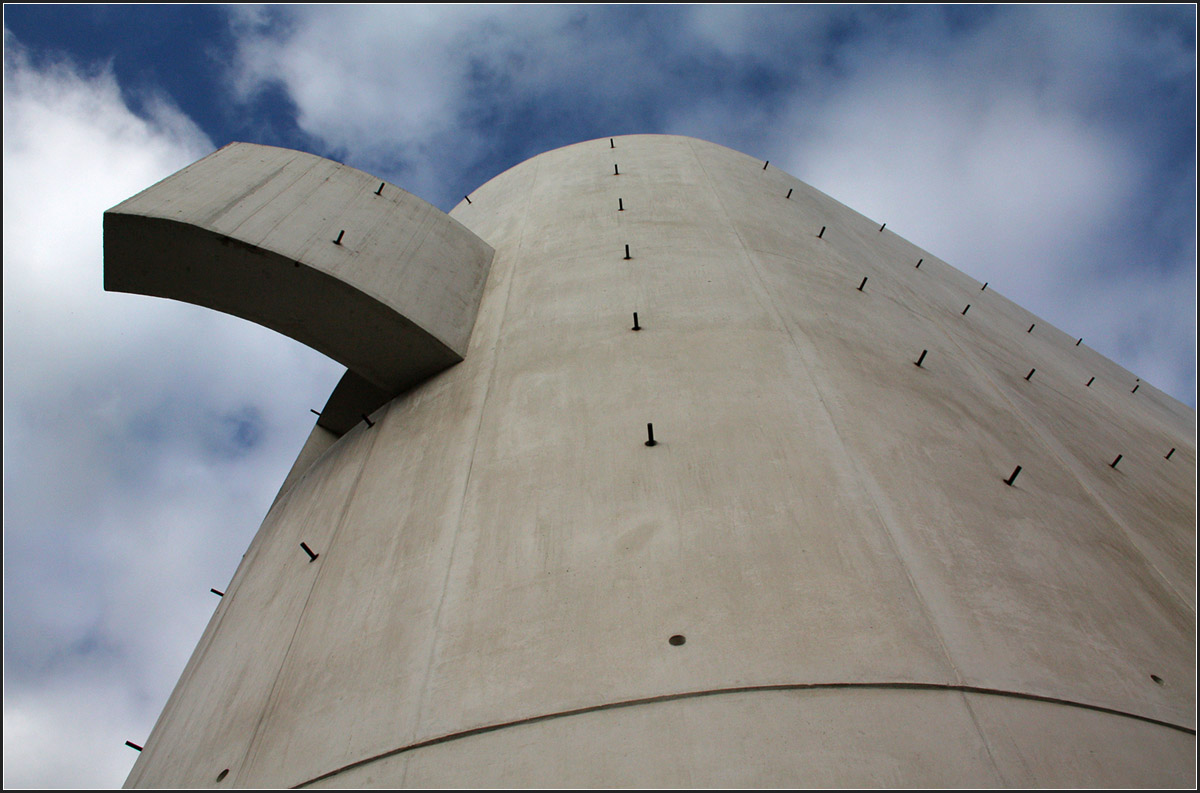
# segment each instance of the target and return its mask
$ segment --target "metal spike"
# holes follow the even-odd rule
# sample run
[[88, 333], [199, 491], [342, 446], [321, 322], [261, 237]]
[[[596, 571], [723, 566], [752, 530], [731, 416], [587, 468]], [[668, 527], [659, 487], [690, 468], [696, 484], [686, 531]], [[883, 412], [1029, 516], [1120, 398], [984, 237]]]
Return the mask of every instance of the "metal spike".
[[864, 277], [858, 288], [858, 291], [863, 291], [863, 288], [868, 279], [868, 277]]
[[647, 424], [648, 439], [645, 443], [646, 446], [653, 447], [658, 443], [654, 440], [653, 431], [652, 423]]
[[316, 559], [320, 555], [315, 553], [309, 548], [305, 542], [301, 542], [300, 545], [310, 558], [310, 563]]
[[922, 363], [926, 356], [927, 350], [923, 349], [923, 350], [916, 362], [915, 361], [916, 366], [921, 367]]
[[1008, 479], [1004, 480], [1007, 485], [1012, 486], [1017, 476], [1020, 472], [1023, 469], [1018, 465]]

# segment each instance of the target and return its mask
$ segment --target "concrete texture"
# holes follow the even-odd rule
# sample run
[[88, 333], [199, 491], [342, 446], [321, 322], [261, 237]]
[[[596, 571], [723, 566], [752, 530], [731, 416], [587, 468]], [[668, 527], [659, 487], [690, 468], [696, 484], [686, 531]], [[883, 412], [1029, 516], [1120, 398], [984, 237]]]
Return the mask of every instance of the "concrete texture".
[[[1115, 364], [886, 229], [763, 162], [710, 143], [673, 136], [628, 136], [582, 143], [538, 156], [492, 179], [450, 214], [495, 250], [464, 360], [395, 398], [341, 435], [317, 428], [272, 507], [129, 777], [128, 786], [860, 786], [1193, 786], [1195, 782], [1195, 413]], [[645, 446], [649, 421], [658, 445]]]
[[[105, 289], [174, 298], [230, 313], [284, 333], [346, 365], [362, 381], [387, 394], [355, 409], [354, 421], [399, 392], [460, 361], [465, 352], [492, 255], [490, 247], [451, 218], [420, 199], [353, 168], [297, 151], [235, 142], [105, 212]], [[339, 435], [347, 428], [337, 419], [324, 425]]]

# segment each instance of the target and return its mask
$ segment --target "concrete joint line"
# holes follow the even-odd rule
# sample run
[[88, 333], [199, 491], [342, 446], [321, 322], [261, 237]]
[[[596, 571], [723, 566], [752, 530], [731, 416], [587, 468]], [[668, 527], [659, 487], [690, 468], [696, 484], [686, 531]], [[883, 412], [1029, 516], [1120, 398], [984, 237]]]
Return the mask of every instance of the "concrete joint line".
[[[263, 707], [235, 777], [235, 786], [251, 768], [256, 758], [266, 726], [278, 702], [277, 693], [292, 655], [296, 640], [303, 628], [309, 603], [327, 565], [323, 565], [316, 571], [302, 606], [294, 629], [273, 680]], [[327, 541], [327, 553], [335, 547], [337, 538], [352, 505], [368, 462], [380, 433], [372, 433], [366, 441], [367, 448], [363, 450], [361, 463], [346, 497], [336, 524]]]
[[513, 727], [517, 727], [562, 718], [621, 708], [651, 705], [687, 699], [734, 694], [794, 691], [841, 690], [850, 689], [873, 690], [942, 691], [1005, 697], [1065, 706], [1100, 712], [1146, 722], [1196, 736], [1196, 729], [1150, 717], [1093, 704], [1022, 692], [965, 685], [928, 683], [898, 682], [856, 683], [855, 682], [826, 683], [774, 684], [713, 689], [676, 693], [594, 705], [487, 725], [446, 734], [396, 748], [374, 756], [354, 762], [292, 786], [297, 789], [334, 777], [341, 773], [414, 750]]
[[737, 237], [748, 269], [753, 275], [755, 297], [761, 307], [787, 335], [800, 363], [804, 367], [817, 394], [826, 418], [835, 435], [845, 461], [866, 485], [872, 508], [887, 541], [891, 546], [908, 582], [914, 596], [920, 604], [924, 618], [937, 640], [945, 661], [957, 679], [962, 679], [959, 669], [949, 648], [942, 625], [938, 622], [937, 615], [931, 608], [912, 571], [913, 561], [908, 552], [908, 545], [891, 516], [890, 504], [884, 497], [873, 475], [861, 467], [856, 457], [846, 445], [837, 420], [827, 401], [819, 379], [814, 376], [804, 349], [765, 286], [763, 277], [752, 254], [753, 249], [746, 243], [737, 225], [728, 211], [712, 177], [704, 166], [703, 160], [696, 152], [694, 144], [689, 141], [689, 145], [711, 190]]
[[519, 266], [524, 243], [530, 204], [536, 191], [539, 168], [535, 167], [521, 222], [520, 238], [510, 265], [504, 296], [504, 311], [495, 335], [495, 349], [491, 358], [491, 368], [487, 376], [487, 383], [479, 402], [474, 439], [463, 478], [458, 512], [454, 526], [454, 533], [438, 602], [433, 618], [434, 631], [425, 665], [420, 692], [412, 728], [414, 736], [419, 733], [426, 702], [426, 697], [439, 644], [442, 612], [457, 554], [459, 537], [461, 533], [465, 508], [472, 480], [473, 465], [478, 447], [478, 441], [487, 411], [487, 403], [494, 384], [500, 356], [500, 348], [504, 338], [503, 327], [509, 316], [508, 307], [514, 283], [519, 274]]

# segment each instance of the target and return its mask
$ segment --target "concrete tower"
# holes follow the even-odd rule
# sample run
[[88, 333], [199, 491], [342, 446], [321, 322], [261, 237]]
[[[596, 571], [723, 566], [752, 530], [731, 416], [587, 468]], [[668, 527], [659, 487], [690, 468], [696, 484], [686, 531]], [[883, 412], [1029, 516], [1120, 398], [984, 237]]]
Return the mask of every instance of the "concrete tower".
[[292, 151], [234, 143], [105, 213], [105, 288], [173, 297], [244, 316], [305, 341], [348, 367], [238, 569], [126, 783], [130, 786], [1191, 786], [1195, 785], [1195, 412], [881, 225], [763, 162], [699, 139], [645, 135], [590, 141], [542, 154], [495, 177], [446, 215], [391, 185], [340, 164]]

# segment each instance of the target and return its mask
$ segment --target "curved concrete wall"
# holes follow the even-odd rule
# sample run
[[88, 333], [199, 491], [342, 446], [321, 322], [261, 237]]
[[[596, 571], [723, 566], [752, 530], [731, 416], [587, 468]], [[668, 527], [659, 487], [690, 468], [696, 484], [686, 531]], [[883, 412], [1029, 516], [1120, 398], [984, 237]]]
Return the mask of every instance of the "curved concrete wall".
[[481, 187], [451, 214], [496, 250], [465, 360], [390, 402], [295, 472], [266, 518], [128, 780], [129, 786], [1096, 785], [1192, 786], [1195, 781], [1195, 413], [937, 258], [775, 168], [711, 143], [671, 136], [631, 136], [582, 143], [532, 158]]

